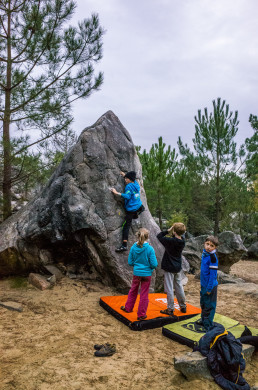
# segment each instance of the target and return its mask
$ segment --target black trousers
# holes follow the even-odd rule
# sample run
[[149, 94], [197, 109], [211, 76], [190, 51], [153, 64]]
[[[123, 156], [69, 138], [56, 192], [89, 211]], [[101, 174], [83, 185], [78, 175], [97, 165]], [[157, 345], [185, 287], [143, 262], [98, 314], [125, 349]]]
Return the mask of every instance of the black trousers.
[[126, 211], [125, 221], [124, 222], [122, 226], [122, 241], [128, 241], [129, 232], [132, 222], [133, 219], [137, 219], [139, 214], [144, 211], [145, 208], [142, 204], [139, 209], [135, 211]]

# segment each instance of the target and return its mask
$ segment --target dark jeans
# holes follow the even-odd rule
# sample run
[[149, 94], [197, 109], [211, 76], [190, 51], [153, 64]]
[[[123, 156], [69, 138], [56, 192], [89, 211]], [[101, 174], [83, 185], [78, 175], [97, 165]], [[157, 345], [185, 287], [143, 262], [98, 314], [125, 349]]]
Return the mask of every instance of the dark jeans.
[[200, 303], [202, 311], [201, 315], [201, 319], [204, 327], [207, 330], [211, 329], [213, 325], [213, 320], [215, 315], [217, 299], [217, 287], [216, 285], [208, 296], [207, 291], [202, 288], [201, 287], [200, 298]]
[[144, 211], [145, 208], [142, 204], [139, 209], [135, 211], [126, 211], [125, 221], [124, 222], [122, 226], [122, 241], [128, 241], [129, 232], [132, 222], [133, 219], [137, 219], [139, 214]]

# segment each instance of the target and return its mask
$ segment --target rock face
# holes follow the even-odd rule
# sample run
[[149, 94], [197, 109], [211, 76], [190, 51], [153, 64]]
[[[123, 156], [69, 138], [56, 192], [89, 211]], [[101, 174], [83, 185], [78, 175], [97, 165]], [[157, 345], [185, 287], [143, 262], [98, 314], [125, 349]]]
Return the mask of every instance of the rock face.
[[[156, 238], [159, 229], [148, 209], [142, 179], [141, 166], [130, 135], [113, 112], [108, 111], [92, 126], [88, 127], [83, 131], [75, 145], [66, 155], [42, 192], [24, 208], [4, 222], [0, 227], [0, 275], [5, 275], [38, 272], [48, 265], [60, 263], [66, 265], [71, 263], [75, 264], [75, 273], [86, 278], [95, 278], [108, 285], [112, 285], [122, 292], [128, 292], [131, 282], [132, 268], [127, 265], [128, 252], [116, 253], [115, 249], [121, 242], [121, 229], [124, 219], [124, 213], [123, 202], [110, 191], [110, 187], [115, 187], [119, 192], [123, 192], [124, 184], [120, 171], [136, 171], [138, 180], [141, 187], [141, 198], [146, 209], [132, 225], [129, 238], [129, 247], [136, 241], [134, 235], [140, 226], [150, 230], [150, 243], [154, 247], [159, 264], [163, 253], [163, 247]], [[156, 286], [161, 286], [162, 280], [160, 270], [156, 270]]]
[[258, 241], [257, 241], [254, 243], [249, 247], [248, 248], [248, 257], [254, 259], [258, 260]]
[[[228, 273], [232, 265], [240, 260], [247, 251], [243, 244], [240, 236], [229, 231], [218, 234], [219, 244], [217, 251], [219, 262], [219, 269], [224, 272]], [[200, 269], [202, 250], [203, 252], [203, 245], [207, 236], [208, 235], [205, 235], [194, 238], [191, 238], [186, 241], [186, 245], [184, 249], [183, 254], [186, 258], [190, 264], [192, 270], [195, 271]]]
[[[203, 356], [198, 350], [194, 352], [188, 352], [184, 354], [174, 357], [174, 368], [181, 373], [189, 380], [203, 379], [204, 378], [212, 381], [214, 380], [210, 373], [207, 363], [207, 357]], [[255, 350], [254, 346], [246, 344], [243, 344], [242, 349], [243, 354], [246, 361], [250, 361]]]

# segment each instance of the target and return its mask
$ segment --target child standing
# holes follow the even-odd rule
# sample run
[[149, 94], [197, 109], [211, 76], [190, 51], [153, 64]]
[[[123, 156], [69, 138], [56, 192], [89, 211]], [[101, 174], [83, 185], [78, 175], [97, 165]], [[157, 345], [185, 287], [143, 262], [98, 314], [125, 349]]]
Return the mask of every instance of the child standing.
[[140, 197], [140, 186], [136, 179], [136, 172], [132, 171], [125, 173], [121, 171], [120, 174], [124, 177], [126, 185], [124, 193], [119, 193], [115, 188], [111, 188], [111, 191], [116, 195], [120, 196], [124, 199], [126, 212], [125, 220], [122, 226], [122, 245], [116, 249], [116, 252], [122, 252], [127, 250], [127, 245], [130, 227], [133, 219], [137, 219], [139, 214], [144, 211], [144, 207], [142, 204]]
[[[182, 252], [185, 245], [185, 239], [181, 236], [185, 233], [186, 229], [185, 224], [177, 222], [173, 224], [170, 229], [159, 233], [157, 236], [158, 240], [162, 243], [165, 248], [165, 251], [162, 260], [161, 267], [164, 271], [164, 290], [167, 295], [167, 309], [159, 311], [162, 313], [173, 316], [174, 308], [174, 287], [175, 289], [175, 294], [182, 313], [186, 313], [186, 303], [184, 291], [182, 283], [181, 278], [180, 272], [182, 268]], [[173, 237], [166, 237], [171, 232]]]
[[211, 329], [213, 325], [213, 321], [216, 309], [217, 297], [217, 287], [218, 283], [217, 279], [218, 261], [216, 254], [216, 249], [218, 245], [218, 239], [213, 236], [208, 236], [205, 241], [204, 245], [204, 249], [202, 254], [201, 265], [200, 283], [201, 283], [200, 299], [200, 303], [202, 311], [201, 316], [201, 320], [199, 323], [203, 325], [206, 331]]
[[137, 320], [143, 320], [147, 318], [146, 314], [149, 301], [148, 297], [151, 280], [151, 276], [153, 271], [158, 265], [154, 249], [147, 241], [149, 237], [149, 232], [146, 228], [142, 228], [136, 233], [138, 240], [131, 248], [129, 253], [128, 262], [129, 265], [134, 267], [133, 270], [133, 279], [131, 288], [129, 292], [127, 300], [125, 306], [121, 306], [121, 310], [129, 313], [133, 311], [139, 288], [140, 286], [140, 298], [137, 315]]

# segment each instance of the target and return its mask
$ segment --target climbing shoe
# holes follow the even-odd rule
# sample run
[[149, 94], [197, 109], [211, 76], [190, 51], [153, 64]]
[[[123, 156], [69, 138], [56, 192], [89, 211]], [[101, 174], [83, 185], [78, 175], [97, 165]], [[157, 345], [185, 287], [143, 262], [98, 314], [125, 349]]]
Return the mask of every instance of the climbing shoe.
[[162, 310], [160, 310], [160, 313], [168, 315], [171, 315], [169, 316], [173, 315], [174, 311], [170, 309], [166, 308], [168, 309]]
[[123, 311], [127, 313], [131, 313], [133, 311], [130, 311], [130, 312], [125, 309], [125, 306], [121, 306], [120, 309]]
[[94, 355], [98, 357], [102, 357], [111, 356], [116, 352], [116, 348], [115, 344], [110, 344], [106, 343], [108, 344], [103, 345], [101, 349], [95, 351]]
[[137, 317], [137, 320], [142, 321], [140, 320], [145, 320], [147, 317], [147, 315], [143, 316]]
[[186, 307], [182, 307], [181, 309], [180, 307], [180, 311], [183, 313], [186, 313], [187, 309]]
[[97, 350], [99, 350], [106, 345], [110, 346], [110, 343], [105, 343], [107, 344], [98, 344], [94, 345], [94, 349]]
[[123, 245], [122, 245], [118, 248], [114, 250], [117, 252], [122, 252], [127, 251], [127, 247]]

